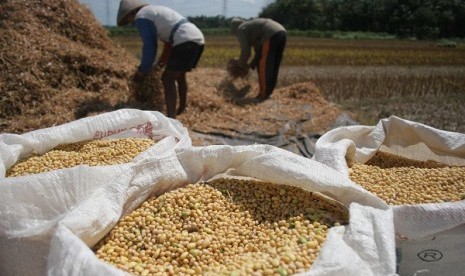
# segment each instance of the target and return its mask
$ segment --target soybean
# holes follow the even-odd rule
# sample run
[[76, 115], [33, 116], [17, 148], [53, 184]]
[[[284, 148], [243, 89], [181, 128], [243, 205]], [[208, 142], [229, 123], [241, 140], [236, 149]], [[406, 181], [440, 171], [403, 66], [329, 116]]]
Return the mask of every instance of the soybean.
[[112, 165], [125, 163], [129, 162], [142, 152], [155, 144], [154, 140], [147, 138], [121, 138], [117, 139], [109, 139], [91, 140], [68, 144], [58, 146], [43, 155], [34, 154], [20, 161], [8, 169], [6, 173], [6, 177], [13, 177], [25, 175], [35, 174], [82, 165], [96, 166], [105, 165]]
[[430, 203], [453, 202], [465, 199], [465, 167], [457, 166], [450, 166], [430, 160], [426, 161], [421, 161], [413, 160], [381, 151], [379, 151], [366, 164], [362, 164], [353, 162], [349, 162], [349, 177], [355, 182], [376, 195], [391, 205], [412, 205], [426, 203]]
[[116, 225], [93, 249], [97, 257], [132, 274], [141, 275], [187, 274], [192, 275], [287, 275], [307, 271], [315, 261], [331, 227], [348, 223], [348, 211], [342, 204], [318, 194], [307, 191], [297, 187], [273, 184], [256, 180], [232, 179], [221, 178], [213, 181], [191, 184], [145, 201], [142, 206], [120, 220]]

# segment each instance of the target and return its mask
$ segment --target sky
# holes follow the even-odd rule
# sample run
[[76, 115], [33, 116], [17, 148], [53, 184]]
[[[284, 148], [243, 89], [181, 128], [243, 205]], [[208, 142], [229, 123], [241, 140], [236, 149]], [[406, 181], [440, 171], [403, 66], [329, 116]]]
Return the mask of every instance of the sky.
[[[236, 16], [246, 18], [257, 17], [262, 8], [273, 1], [267, 0], [145, 0], [147, 3], [166, 6], [172, 8], [185, 16], [212, 16], [223, 15], [227, 18]], [[88, 6], [102, 25], [112, 26], [116, 25], [116, 18], [120, 0], [78, 0], [79, 2]]]

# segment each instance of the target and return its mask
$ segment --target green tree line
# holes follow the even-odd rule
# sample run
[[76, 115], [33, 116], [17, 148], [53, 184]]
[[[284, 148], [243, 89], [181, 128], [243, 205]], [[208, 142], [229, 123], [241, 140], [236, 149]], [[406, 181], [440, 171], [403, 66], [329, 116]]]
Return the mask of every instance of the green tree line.
[[[420, 39], [465, 38], [465, 0], [277, 0], [262, 9], [258, 16], [274, 19], [279, 22], [295, 35], [320, 36], [336, 35], [340, 33], [363, 33], [372, 34], [379, 33], [386, 37], [392, 35], [400, 38], [413, 37]], [[187, 18], [206, 33], [211, 34], [229, 34], [230, 19], [223, 16], [198, 16]], [[134, 32], [133, 28], [112, 28], [112, 34]]]
[[421, 39], [440, 38], [465, 37], [465, 0], [460, 0], [276, 0], [261, 11], [259, 17], [271, 18], [279, 22], [289, 29], [308, 30], [308, 29], [321, 30], [355, 31], [368, 32], [383, 32], [402, 37], [412, 36]]

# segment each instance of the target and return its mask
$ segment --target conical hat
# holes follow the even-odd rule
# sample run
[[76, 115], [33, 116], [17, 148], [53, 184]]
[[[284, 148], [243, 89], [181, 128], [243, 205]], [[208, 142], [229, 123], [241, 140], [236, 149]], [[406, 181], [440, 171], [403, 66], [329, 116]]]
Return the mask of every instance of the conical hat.
[[127, 24], [124, 21], [127, 15], [128, 15], [133, 11], [144, 6], [149, 5], [149, 4], [143, 1], [139, 0], [121, 0], [118, 12], [117, 19], [117, 25], [119, 26]]
[[243, 22], [244, 24], [244, 20], [241, 19], [237, 17], [234, 17], [231, 21], [231, 34], [235, 35], [236, 34], [239, 27]]

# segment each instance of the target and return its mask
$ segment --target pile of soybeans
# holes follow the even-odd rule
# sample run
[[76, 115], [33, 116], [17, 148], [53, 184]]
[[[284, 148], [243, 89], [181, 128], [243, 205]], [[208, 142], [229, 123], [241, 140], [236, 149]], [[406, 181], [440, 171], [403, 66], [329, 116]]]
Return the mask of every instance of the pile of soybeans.
[[35, 154], [21, 160], [7, 170], [6, 177], [13, 177], [32, 174], [36, 174], [65, 168], [69, 168], [80, 165], [96, 166], [107, 165], [115, 165], [129, 162], [135, 158], [135, 157], [156, 143], [154, 140], [147, 138], [121, 138], [117, 139], [108, 139], [92, 140], [62, 145], [58, 146], [46, 153], [41, 155]]
[[451, 166], [432, 161], [421, 161], [411, 160], [384, 152], [378, 151], [366, 164], [362, 164], [353, 162], [349, 164], [349, 176], [351, 180], [362, 186], [369, 191], [375, 194], [387, 203], [391, 205], [412, 205], [426, 203], [435, 203], [461, 201], [465, 199], [465, 167]]
[[211, 181], [188, 185], [147, 200], [140, 207], [121, 219], [116, 225], [94, 248], [97, 257], [129, 273], [140, 275], [288, 275], [308, 270], [316, 259], [331, 227], [347, 223], [348, 219], [348, 210], [336, 201], [294, 186], [280, 185], [254, 180], [221, 178]]

